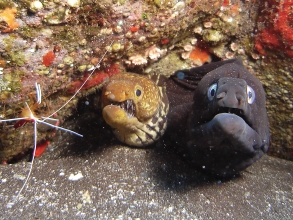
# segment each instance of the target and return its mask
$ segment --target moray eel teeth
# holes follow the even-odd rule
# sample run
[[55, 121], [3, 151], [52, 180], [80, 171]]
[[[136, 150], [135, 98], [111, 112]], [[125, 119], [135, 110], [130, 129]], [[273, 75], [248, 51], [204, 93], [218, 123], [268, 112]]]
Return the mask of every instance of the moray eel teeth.
[[136, 74], [126, 73], [112, 76], [103, 88], [102, 97], [103, 112], [102, 112], [104, 120], [111, 126], [116, 137], [121, 141], [131, 146], [142, 147], [152, 144], [162, 136], [166, 128], [167, 122], [166, 118], [169, 108], [169, 104], [168, 99], [163, 88], [158, 86], [151, 80], [146, 77]]
[[136, 109], [134, 104], [133, 101], [134, 100], [127, 100], [120, 103], [117, 103], [117, 105], [121, 107], [127, 114], [128, 117], [134, 117], [136, 113], [135, 109]]
[[125, 111], [128, 117], [129, 118], [134, 117], [136, 113], [135, 108], [136, 110], [133, 100], [127, 99], [129, 100], [126, 100], [122, 102], [113, 102], [113, 106], [114, 105], [118, 106]]

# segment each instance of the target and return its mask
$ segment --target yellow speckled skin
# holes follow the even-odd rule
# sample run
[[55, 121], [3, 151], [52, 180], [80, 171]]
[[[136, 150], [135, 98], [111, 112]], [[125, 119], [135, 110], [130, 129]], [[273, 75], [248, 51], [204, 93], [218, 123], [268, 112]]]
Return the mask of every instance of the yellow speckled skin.
[[[155, 114], [158, 109], [159, 104], [160, 100], [159, 94], [159, 90], [155, 83], [146, 77], [136, 74], [128, 73], [120, 74], [112, 76], [107, 84], [104, 86], [102, 98], [103, 106], [109, 105], [113, 102], [120, 102], [124, 101], [128, 99], [132, 99], [135, 103], [137, 112], [136, 116], [139, 120], [143, 121], [147, 120]], [[142, 93], [138, 98], [135, 93], [137, 89], [141, 89]], [[116, 97], [111, 98], [111, 95], [113, 95]]]
[[[141, 75], [129, 73], [125, 73], [112, 76], [103, 88], [102, 95], [103, 117], [108, 124], [113, 128], [114, 133], [119, 140], [131, 146], [145, 146], [151, 144], [161, 136], [166, 127], [166, 117], [168, 110], [168, 101], [164, 101], [167, 103], [162, 103], [162, 96], [164, 96], [161, 88], [156, 85], [153, 81], [146, 77]], [[129, 105], [134, 105], [133, 109], [135, 109], [133, 115], [126, 112], [119, 104], [127, 100], [132, 100]], [[139, 95], [137, 92], [139, 89]]]

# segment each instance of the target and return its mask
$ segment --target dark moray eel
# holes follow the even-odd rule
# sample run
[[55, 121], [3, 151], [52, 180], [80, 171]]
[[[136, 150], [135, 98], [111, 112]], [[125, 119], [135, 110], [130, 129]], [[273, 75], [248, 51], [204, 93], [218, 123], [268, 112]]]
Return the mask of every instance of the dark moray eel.
[[167, 115], [169, 108], [169, 103], [163, 86], [159, 86], [152, 80], [144, 76], [132, 73], [125, 73], [112, 76], [105, 85], [102, 92], [102, 105], [103, 109], [102, 113], [105, 120], [112, 128], [115, 135], [120, 141], [131, 146], [140, 147], [145, 147], [155, 142], [163, 135], [167, 125]]
[[[241, 60], [237, 59], [222, 61], [209, 64], [188, 70], [182, 70], [176, 71], [172, 77], [173, 81], [167, 85], [171, 108], [168, 118], [168, 127], [169, 138], [177, 137], [178, 142], [185, 148], [192, 159], [192, 163], [203, 170], [218, 176], [227, 177], [232, 176], [252, 164], [264, 155], [268, 151], [270, 137], [269, 130], [269, 124], [266, 109], [266, 102], [264, 90], [259, 80], [246, 69], [244, 67]], [[176, 95], [176, 90], [181, 87], [182, 92], [186, 96]], [[179, 141], [181, 136], [185, 136], [187, 141], [183, 140]], [[190, 100], [190, 93], [194, 93], [193, 100]], [[184, 99], [179, 103], [180, 97]]]

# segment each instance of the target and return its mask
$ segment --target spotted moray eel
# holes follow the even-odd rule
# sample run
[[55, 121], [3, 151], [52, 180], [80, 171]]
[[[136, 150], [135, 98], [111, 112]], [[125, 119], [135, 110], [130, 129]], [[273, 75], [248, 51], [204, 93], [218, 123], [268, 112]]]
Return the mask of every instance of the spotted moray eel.
[[162, 86], [158, 86], [154, 81], [144, 76], [132, 73], [123, 73], [125, 74], [120, 74], [110, 77], [108, 82], [104, 85], [102, 93], [102, 106], [103, 108], [102, 112], [104, 120], [111, 126], [116, 137], [122, 142], [134, 147], [143, 147], [151, 144], [158, 140], [165, 132], [167, 124], [167, 114], [169, 110], [169, 102], [165, 90]]

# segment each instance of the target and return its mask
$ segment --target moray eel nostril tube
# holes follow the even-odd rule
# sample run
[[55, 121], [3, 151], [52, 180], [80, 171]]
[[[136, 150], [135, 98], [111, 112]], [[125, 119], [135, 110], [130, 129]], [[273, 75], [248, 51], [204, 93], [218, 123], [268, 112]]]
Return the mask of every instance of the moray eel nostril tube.
[[169, 102], [163, 87], [158, 86], [149, 78], [137, 74], [127, 73], [112, 76], [103, 88], [102, 95], [102, 105], [103, 109], [102, 113], [105, 120], [112, 128], [115, 135], [119, 140], [131, 146], [142, 147], [152, 144], [163, 135], [167, 125], [167, 115], [169, 108]]
[[237, 59], [222, 61], [209, 64], [188, 70], [181, 70], [176, 72], [173, 77], [174, 81], [180, 85], [188, 87], [192, 89], [194, 94], [193, 99], [181, 104], [176, 103], [171, 109], [168, 118], [168, 133], [178, 133], [177, 137], [185, 136], [187, 141], [181, 141], [181, 145], [186, 147], [189, 155], [190, 155], [194, 164], [201, 169], [213, 174], [226, 177], [233, 175], [244, 169], [255, 162], [267, 152], [269, 145], [270, 136], [269, 131], [269, 124], [266, 109], [265, 92], [259, 80], [247, 70], [243, 66], [241, 60]]

